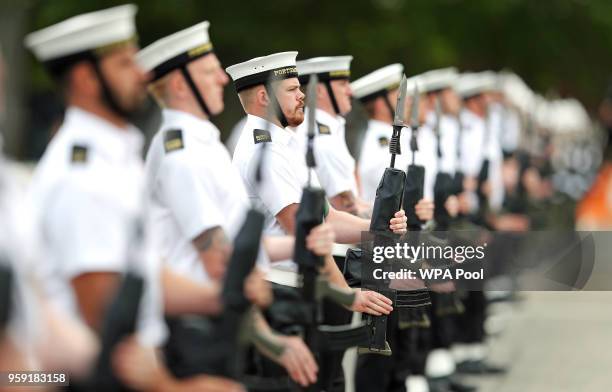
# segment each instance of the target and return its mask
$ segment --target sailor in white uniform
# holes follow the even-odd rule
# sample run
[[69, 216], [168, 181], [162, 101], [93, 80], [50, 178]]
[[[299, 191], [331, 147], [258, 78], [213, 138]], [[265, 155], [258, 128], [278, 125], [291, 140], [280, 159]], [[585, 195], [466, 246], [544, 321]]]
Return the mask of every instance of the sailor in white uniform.
[[[142, 161], [140, 156], [143, 140], [142, 134], [125, 120], [127, 113], [137, 108], [144, 98], [145, 75], [132, 60], [136, 51], [134, 18], [137, 7], [128, 5], [73, 17], [63, 22], [28, 35], [26, 43], [54, 76], [67, 78], [71, 84], [67, 94], [68, 106], [62, 126], [47, 148], [35, 171], [31, 190], [35, 225], [38, 237], [48, 258], [46, 265], [49, 297], [63, 309], [84, 321], [95, 330], [101, 329], [103, 311], [122, 272], [126, 270], [127, 255], [135, 223], [142, 214]], [[158, 278], [153, 278], [145, 295], [138, 328], [145, 343], [152, 346], [160, 345], [165, 335]], [[130, 266], [151, 277], [155, 276], [155, 258], [145, 259], [138, 265]], [[126, 60], [131, 66], [122, 69], [117, 65]], [[95, 90], [85, 88], [85, 83], [95, 83]]]
[[[398, 89], [404, 67], [400, 64], [392, 64], [364, 76], [351, 84], [353, 94], [364, 106], [369, 117], [368, 126], [364, 137], [358, 164], [359, 175], [361, 182], [363, 199], [373, 203], [377, 188], [390, 159], [389, 144], [392, 132], [392, 124], [398, 93]], [[397, 156], [396, 167], [406, 169], [411, 160], [412, 155], [408, 144], [410, 140], [410, 128], [403, 128], [400, 141], [402, 154]], [[415, 205], [416, 214], [422, 221], [429, 221], [433, 216], [432, 192], [427, 191], [426, 196]], [[418, 152], [414, 158], [418, 159], [417, 163], [431, 154], [426, 152], [433, 148], [432, 140], [428, 140], [428, 133], [419, 131], [423, 153]], [[408, 91], [410, 97], [414, 89], [414, 78]], [[406, 103], [408, 109], [411, 100], [407, 98]], [[424, 162], [426, 166], [426, 174], [430, 163]], [[405, 111], [409, 115], [409, 109]]]
[[[279, 235], [295, 232], [295, 215], [301, 199], [302, 189], [307, 182], [308, 174], [302, 142], [298, 139], [295, 131], [287, 126], [295, 127], [300, 125], [304, 118], [304, 95], [300, 90], [295, 59], [298, 52], [284, 52], [253, 59], [232, 66], [226, 69], [232, 78], [248, 118], [234, 153], [233, 161], [245, 183], [249, 196], [266, 216], [266, 229], [269, 234]], [[326, 220], [333, 227], [338, 243], [358, 243], [362, 230], [368, 231], [369, 221], [328, 207]], [[386, 313], [391, 309], [386, 298], [369, 292], [357, 291], [357, 297], [352, 310], [379, 313]], [[272, 271], [283, 271], [288, 278], [279, 284], [295, 285], [297, 281], [297, 265], [290, 260], [272, 265]], [[266, 144], [266, 154], [262, 172], [266, 181], [259, 186], [252, 181], [261, 147]], [[328, 256], [326, 263], [331, 281], [346, 287], [346, 282], [332, 259]], [[406, 232], [405, 215], [400, 211], [390, 223], [390, 229], [399, 232]], [[268, 105], [274, 105], [279, 109], [274, 117], [268, 120]], [[313, 173], [313, 184], [318, 186], [318, 181]], [[273, 80], [270, 86], [265, 86], [269, 79]]]
[[[488, 207], [493, 211], [499, 211], [502, 205], [504, 190], [502, 178], [502, 153], [498, 138], [493, 135], [487, 123], [487, 109], [488, 103], [485, 93], [493, 89], [495, 84], [488, 74], [462, 74], [457, 84], [457, 92], [462, 98], [464, 103], [460, 118], [462, 130], [461, 151], [461, 159], [460, 166], [466, 177], [466, 191], [477, 192], [477, 179], [485, 161], [489, 161], [488, 178], [483, 187], [486, 194]], [[481, 207], [476, 197], [472, 196], [468, 207], [472, 213]]]
[[[126, 120], [130, 113], [140, 107], [146, 96], [147, 75], [135, 63], [136, 46], [135, 5], [125, 5], [74, 17], [26, 36], [26, 44], [64, 88], [68, 106], [62, 126], [47, 148], [35, 171], [31, 188], [32, 210], [36, 239], [45, 258], [40, 273], [44, 280], [47, 298], [64, 312], [97, 332], [102, 331], [106, 308], [114, 295], [122, 274], [129, 271], [141, 276], [146, 282], [137, 317], [136, 340], [124, 340], [113, 353], [114, 368], [125, 383], [135, 389], [147, 389], [154, 385], [160, 388], [180, 388], [181, 384], [160, 367], [153, 351], [164, 343], [167, 333], [163, 318], [164, 304], [162, 300], [160, 258], [155, 254], [147, 223], [147, 210], [143, 192], [143, 162], [141, 156], [143, 135]], [[194, 298], [201, 306], [208, 301], [201, 295]]]
[[[314, 140], [314, 153], [317, 164], [315, 170], [323, 188], [331, 204], [335, 209], [366, 217], [371, 214], [371, 205], [361, 200], [358, 193], [355, 168], [355, 160], [349, 151], [346, 141], [345, 129], [346, 121], [344, 116], [348, 114], [352, 108], [351, 100], [352, 94], [350, 87], [350, 63], [353, 56], [337, 56], [333, 57], [320, 57], [297, 61], [297, 67], [301, 86], [307, 85], [311, 75], [316, 74], [318, 79], [317, 94], [317, 107], [314, 115], [317, 126], [317, 136]], [[296, 130], [298, 136], [304, 143], [304, 152], [306, 148], [307, 132], [307, 119]], [[309, 116], [309, 112], [305, 109], [305, 119]]]
[[[158, 245], [159, 251], [168, 266], [178, 273], [205, 282], [219, 282], [224, 275], [233, 240], [243, 223], [249, 208], [249, 200], [242, 180], [219, 136], [220, 132], [210, 120], [211, 116], [221, 113], [224, 107], [223, 89], [229, 80], [214, 52], [208, 35], [209, 22], [203, 22], [156, 41], [139, 52], [137, 58], [142, 67], [153, 74], [150, 90], [163, 109], [161, 127], [153, 139], [146, 158], [146, 193], [152, 208], [152, 227], [160, 241]], [[270, 289], [261, 276], [261, 272], [267, 272], [269, 261], [267, 251], [273, 260], [291, 258], [294, 246], [294, 237], [265, 237], [258, 258], [258, 266], [247, 280], [258, 282], [247, 289], [247, 295], [255, 304], [270, 301]], [[303, 374], [294, 380], [298, 382], [314, 377], [314, 359], [300, 338], [294, 337], [277, 337], [286, 348], [282, 356], [274, 359], [287, 368], [289, 374]], [[314, 229], [308, 239], [312, 243], [310, 249], [323, 255], [330, 253], [334, 235], [329, 227], [322, 225]], [[291, 361], [290, 357], [297, 357], [299, 361]]]

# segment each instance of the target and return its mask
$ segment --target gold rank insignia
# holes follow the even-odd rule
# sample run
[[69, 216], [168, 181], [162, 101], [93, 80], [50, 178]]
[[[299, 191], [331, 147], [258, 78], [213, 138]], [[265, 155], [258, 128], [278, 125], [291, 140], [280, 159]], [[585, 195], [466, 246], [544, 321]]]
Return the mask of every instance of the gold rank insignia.
[[327, 125], [322, 124], [318, 122], [317, 123], [319, 131], [319, 134], [324, 135], [329, 135], [331, 134], [330, 129]]
[[379, 137], [378, 141], [379, 141], [380, 146], [384, 147], [389, 145], [389, 139], [387, 137], [381, 136], [383, 137]]
[[182, 130], [178, 129], [173, 129], [171, 130], [165, 131], [164, 136], [164, 149], [166, 153], [182, 149], [184, 148], [183, 136], [182, 135]]
[[272, 140], [270, 132], [266, 130], [258, 129], [254, 129], [253, 132], [254, 142], [255, 144], [267, 142], [271, 142]]
[[87, 162], [88, 151], [88, 147], [87, 146], [79, 145], [75, 145], [72, 147], [71, 156], [71, 162], [74, 163], [83, 163]]

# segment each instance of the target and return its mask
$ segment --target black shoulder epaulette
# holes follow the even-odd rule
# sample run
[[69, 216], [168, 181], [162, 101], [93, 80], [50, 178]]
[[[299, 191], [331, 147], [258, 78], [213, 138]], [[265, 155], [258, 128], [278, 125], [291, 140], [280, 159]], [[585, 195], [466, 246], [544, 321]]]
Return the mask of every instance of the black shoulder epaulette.
[[70, 158], [71, 163], [86, 163], [88, 158], [88, 147], [84, 145], [73, 145]]
[[254, 129], [253, 132], [254, 143], [256, 144], [261, 143], [268, 142], [272, 142], [271, 133], [267, 130], [258, 129]]
[[184, 143], [181, 129], [172, 129], [164, 132], [164, 149], [166, 153], [182, 149], [184, 148]]
[[317, 122], [317, 125], [319, 130], [319, 134], [324, 135], [329, 135], [331, 134], [329, 126], [325, 125], [321, 123]]
[[383, 136], [382, 136], [378, 138], [378, 139], [380, 146], [384, 147], [389, 145], [389, 140], [387, 137]]

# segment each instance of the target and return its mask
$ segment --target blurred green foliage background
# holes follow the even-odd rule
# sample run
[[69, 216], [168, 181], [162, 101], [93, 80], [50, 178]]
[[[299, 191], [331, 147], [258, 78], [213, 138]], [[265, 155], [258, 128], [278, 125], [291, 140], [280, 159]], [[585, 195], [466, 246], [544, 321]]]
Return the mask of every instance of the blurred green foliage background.
[[[577, 97], [593, 112], [604, 93], [612, 71], [612, 0], [464, 0], [356, 0], [352, 1], [316, 0], [252, 1], [226, 0], [207, 1], [197, 0], [148, 0], [133, 2], [139, 5], [137, 21], [142, 46], [173, 32], [204, 20], [211, 21], [210, 35], [216, 51], [224, 67], [257, 56], [288, 50], [299, 50], [298, 58], [326, 55], [353, 55], [353, 78], [358, 77], [376, 68], [394, 62], [404, 63], [408, 76], [433, 68], [453, 65], [462, 70], [511, 69], [524, 78], [533, 89], [543, 94]], [[76, 14], [125, 3], [112, 0], [82, 0], [28, 1], [0, 0], [0, 12], [15, 7], [24, 9], [23, 34], [59, 21]], [[24, 100], [52, 89], [52, 84], [30, 54], [25, 54], [23, 83]], [[228, 86], [226, 93], [227, 110], [215, 121], [226, 135], [242, 113], [232, 87]], [[22, 147], [21, 155], [32, 155]], [[21, 124], [28, 136], [27, 122]], [[29, 117], [27, 108], [23, 117]]]

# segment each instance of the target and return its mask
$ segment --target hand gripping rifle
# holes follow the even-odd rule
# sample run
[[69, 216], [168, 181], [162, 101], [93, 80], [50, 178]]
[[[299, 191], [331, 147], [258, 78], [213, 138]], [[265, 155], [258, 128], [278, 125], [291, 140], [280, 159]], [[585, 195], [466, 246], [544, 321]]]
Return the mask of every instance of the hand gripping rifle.
[[[306, 248], [306, 238], [314, 227], [322, 223], [325, 212], [326, 199], [324, 191], [320, 188], [312, 186], [311, 173], [316, 166], [313, 149], [315, 130], [316, 88], [318, 80], [317, 75], [311, 75], [307, 90], [307, 105], [309, 110], [308, 123], [308, 135], [306, 157], [306, 163], [308, 167], [308, 182], [303, 190], [299, 208], [296, 215], [296, 234], [294, 258], [298, 266], [302, 280], [301, 285], [301, 296], [306, 320], [305, 331], [305, 341], [315, 356], [324, 351], [340, 351], [364, 343], [367, 339], [367, 332], [364, 326], [353, 327], [347, 326], [328, 326], [320, 325], [322, 321], [322, 299], [327, 298], [340, 305], [347, 307], [352, 305], [356, 296], [352, 290], [345, 290], [334, 286], [319, 274], [319, 270], [324, 264], [324, 258], [315, 254]], [[312, 385], [308, 390], [317, 390], [318, 386]]]
[[[390, 165], [385, 170], [377, 189], [375, 198], [370, 226], [370, 231], [374, 236], [374, 247], [380, 243], [392, 240], [398, 237], [389, 232], [389, 221], [393, 218], [395, 213], [401, 209], [406, 173], [402, 170], [395, 167], [396, 155], [401, 154], [400, 140], [401, 132], [404, 126], [404, 117], [407, 80], [404, 74], [400, 83], [399, 92], [394, 115], [392, 136], [389, 145], [389, 150], [391, 157]], [[370, 333], [369, 345], [359, 347], [359, 354], [372, 353], [384, 355], [391, 355], [392, 351], [386, 339], [388, 317], [385, 315], [377, 316], [365, 314], [364, 317]], [[378, 267], [370, 257], [366, 257], [362, 265], [363, 271], [362, 288], [370, 290], [374, 290], [386, 296], [395, 302], [395, 291], [388, 288], [389, 282], [373, 279], [373, 269]], [[382, 265], [383, 269], [388, 269], [389, 265]]]

